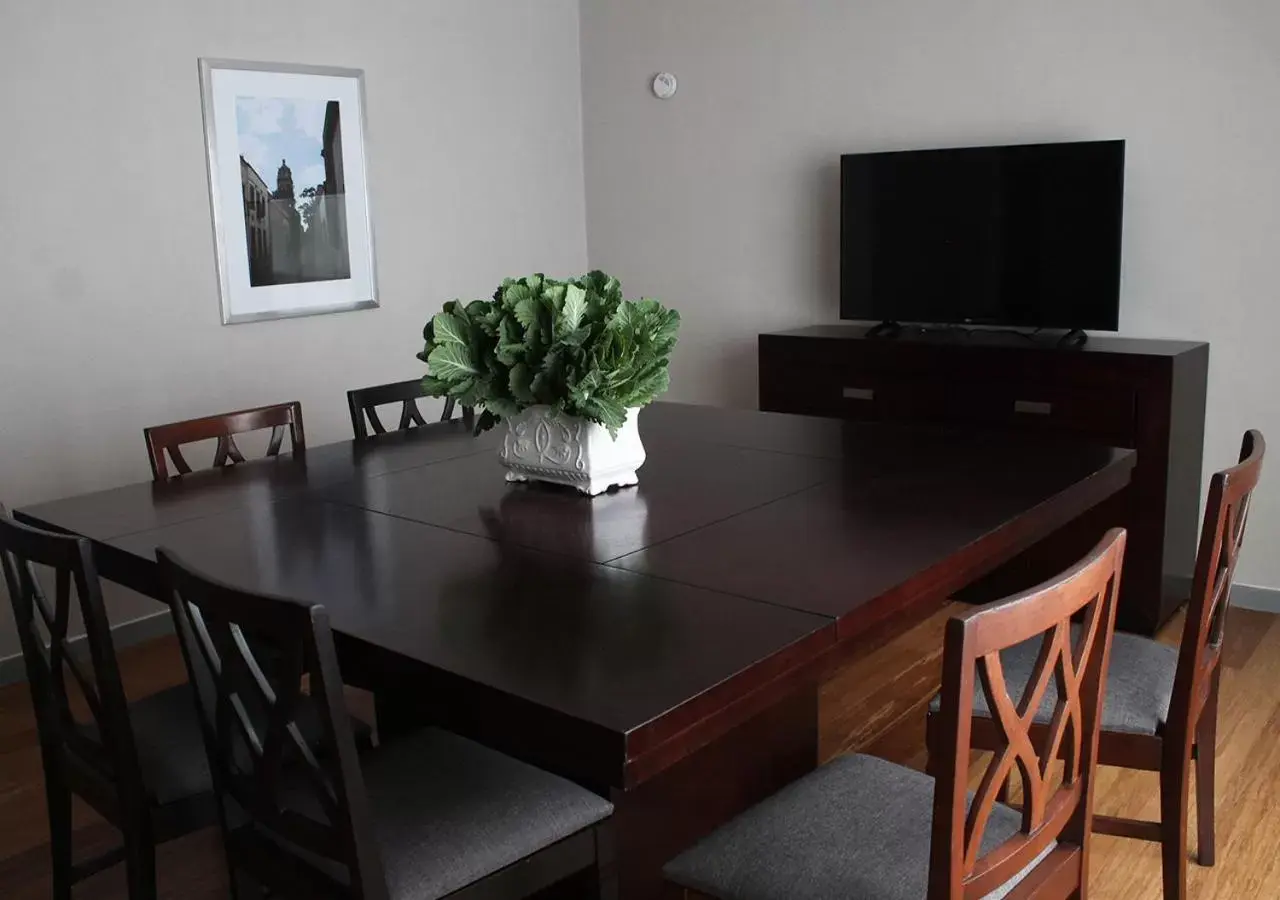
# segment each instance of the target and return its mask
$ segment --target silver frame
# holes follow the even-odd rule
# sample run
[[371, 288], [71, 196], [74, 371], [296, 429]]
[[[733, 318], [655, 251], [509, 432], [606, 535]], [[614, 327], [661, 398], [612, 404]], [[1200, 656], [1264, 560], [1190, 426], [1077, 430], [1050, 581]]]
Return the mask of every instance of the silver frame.
[[[209, 180], [214, 243], [222, 321], [226, 325], [338, 313], [379, 307], [372, 207], [368, 181], [369, 166], [367, 112], [363, 70], [301, 64], [271, 63], [215, 58], [199, 58], [199, 66], [207, 167]], [[233, 315], [229, 308], [229, 281], [224, 233], [225, 218], [218, 186], [220, 182], [217, 155], [217, 132], [212, 100], [211, 72], [216, 69], [225, 69], [354, 78], [360, 103], [361, 148], [365, 163], [362, 187], [366, 212], [371, 298], [320, 307], [299, 307], [269, 312]]]

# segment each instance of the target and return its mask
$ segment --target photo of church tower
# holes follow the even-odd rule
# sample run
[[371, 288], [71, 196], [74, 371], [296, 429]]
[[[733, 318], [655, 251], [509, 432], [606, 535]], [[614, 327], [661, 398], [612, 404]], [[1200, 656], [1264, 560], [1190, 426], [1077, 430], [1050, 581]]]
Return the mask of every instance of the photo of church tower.
[[[246, 249], [251, 287], [347, 279], [351, 276], [346, 221], [346, 196], [342, 155], [340, 107], [338, 100], [320, 101], [239, 98], [237, 122], [241, 148], [240, 163]], [[274, 190], [269, 189], [264, 173], [277, 157]]]

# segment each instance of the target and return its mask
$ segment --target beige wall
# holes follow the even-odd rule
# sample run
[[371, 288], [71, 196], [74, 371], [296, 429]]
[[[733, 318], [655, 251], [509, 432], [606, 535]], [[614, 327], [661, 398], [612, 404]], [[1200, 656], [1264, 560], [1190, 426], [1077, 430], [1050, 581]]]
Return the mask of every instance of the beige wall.
[[[814, 0], [788, 4], [777, 0], [582, 0], [583, 77], [590, 264], [614, 271], [629, 288], [659, 297], [682, 310], [686, 325], [673, 367], [674, 397], [747, 406], [755, 404], [755, 336], [760, 331], [834, 320], [838, 315], [838, 157], [842, 152], [1063, 139], [1128, 138], [1129, 166], [1122, 330], [1131, 335], [1197, 338], [1213, 342], [1206, 463], [1216, 469], [1234, 458], [1242, 429], [1260, 426], [1280, 443], [1280, 364], [1276, 264], [1280, 233], [1280, 6], [1267, 0]], [[1267, 486], [1256, 499], [1242, 581], [1280, 587], [1280, 492]], [[662, 69], [680, 77], [680, 93], [668, 103], [652, 98], [648, 82]]]
[[[73, 0], [66, 2], [7, 2], [0, 13], [0, 116], [6, 184], [0, 206], [0, 304], [0, 499], [14, 505], [149, 478], [140, 432], [148, 424], [278, 401], [302, 400], [310, 442], [325, 443], [347, 436], [346, 389], [418, 375], [421, 327], [432, 310], [454, 295], [487, 296], [503, 275], [536, 270], [569, 275], [585, 268], [578, 16], [576, 0], [366, 0], [219, 0]], [[199, 56], [356, 67], [366, 70], [369, 166], [381, 310], [232, 327], [220, 325], [197, 66]], [[5, 602], [0, 607], [0, 659], [17, 652]], [[116, 619], [155, 609], [149, 602], [125, 602]]]

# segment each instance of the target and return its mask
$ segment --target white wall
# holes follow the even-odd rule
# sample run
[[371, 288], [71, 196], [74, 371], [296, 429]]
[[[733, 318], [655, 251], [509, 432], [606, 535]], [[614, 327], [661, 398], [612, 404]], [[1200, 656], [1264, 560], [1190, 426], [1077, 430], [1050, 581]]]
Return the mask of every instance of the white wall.
[[[659, 297], [682, 311], [686, 323], [673, 367], [673, 397], [746, 406], [756, 402], [755, 336], [759, 332], [838, 318], [838, 157], [843, 152], [1066, 139], [1128, 138], [1129, 164], [1122, 329], [1126, 334], [1201, 339], [1213, 342], [1205, 468], [1218, 468], [1233, 460], [1245, 427], [1261, 427], [1280, 445], [1280, 362], [1276, 264], [1280, 227], [1280, 8], [1271, 0], [812, 0], [798, 4], [767, 0], [581, 0], [589, 261], [618, 275], [629, 290]], [[1280, 491], [1266, 486], [1255, 499], [1250, 542], [1239, 573], [1242, 581], [1280, 587]], [[680, 77], [680, 93], [670, 102], [657, 101], [648, 90], [652, 75], [665, 69]]]
[[[565, 275], [586, 269], [578, 21], [576, 0], [366, 0], [360, 4], [336, 0], [74, 0], [5, 3], [0, 14], [0, 159], [7, 179], [0, 202], [0, 499], [12, 506], [149, 478], [141, 432], [146, 425], [278, 401], [301, 399], [311, 444], [348, 436], [345, 390], [418, 375], [422, 325], [439, 303], [456, 296], [488, 296], [503, 275], [538, 270]], [[366, 70], [369, 166], [381, 310], [225, 328], [220, 325], [197, 64], [201, 56], [356, 67]], [[0, 659], [17, 652], [11, 625], [0, 620]], [[133, 603], [116, 618], [156, 608]]]

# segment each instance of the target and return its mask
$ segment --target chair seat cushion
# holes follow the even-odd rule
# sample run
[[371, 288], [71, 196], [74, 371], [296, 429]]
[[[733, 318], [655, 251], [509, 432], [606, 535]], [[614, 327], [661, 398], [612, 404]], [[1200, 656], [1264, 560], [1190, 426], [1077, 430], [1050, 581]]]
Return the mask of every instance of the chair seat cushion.
[[[1104, 731], [1136, 734], [1155, 735], [1163, 729], [1168, 717], [1179, 649], [1141, 636], [1116, 631], [1113, 641], [1101, 726]], [[1039, 654], [1042, 638], [1037, 637], [1000, 652], [1006, 682], [1015, 705], [1021, 702]], [[1043, 724], [1050, 722], [1057, 703], [1057, 684], [1051, 679], [1035, 718], [1036, 722]], [[991, 713], [980, 685], [975, 691], [974, 715], [989, 718]], [[940, 696], [935, 696], [930, 706], [931, 713], [940, 710]], [[1077, 638], [1081, 629], [1073, 625], [1073, 638]]]
[[[931, 847], [934, 780], [926, 775], [874, 757], [855, 755], [836, 758], [728, 823], [668, 864], [664, 870], [665, 878], [684, 887], [725, 900], [919, 900], [927, 897]], [[984, 855], [1015, 834], [1021, 825], [1019, 812], [996, 803], [981, 844]], [[986, 898], [1003, 898], [1038, 861]]]
[[[194, 695], [189, 685], [183, 684], [145, 697], [129, 705], [129, 715], [143, 780], [153, 803], [160, 806], [196, 797], [212, 790], [211, 776]], [[298, 722], [303, 737], [314, 747], [321, 742], [323, 732], [318, 713], [313, 705], [305, 704], [299, 711]], [[371, 728], [352, 717], [353, 732], [359, 745], [366, 746], [370, 743]], [[85, 732], [96, 740], [96, 726], [84, 725]]]
[[154, 802], [162, 805], [197, 796], [212, 790], [211, 776], [193, 693], [185, 684], [143, 698], [129, 706], [129, 715], [144, 783]]
[[610, 802], [564, 779], [450, 733], [428, 728], [370, 754], [362, 767], [377, 838], [392, 897], [425, 900], [441, 897], [499, 870], [611, 816]]

